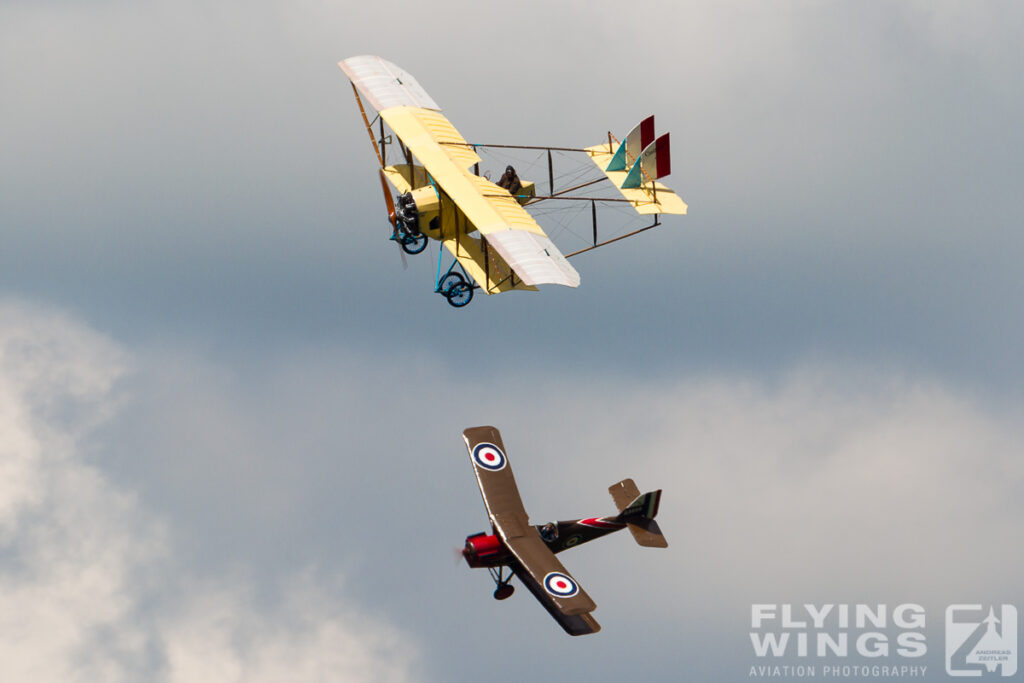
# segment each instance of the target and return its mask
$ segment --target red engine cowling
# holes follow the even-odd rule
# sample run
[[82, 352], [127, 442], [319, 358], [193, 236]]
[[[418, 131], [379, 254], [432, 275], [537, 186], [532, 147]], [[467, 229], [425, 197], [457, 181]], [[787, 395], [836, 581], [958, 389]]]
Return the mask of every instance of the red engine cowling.
[[502, 545], [497, 535], [488, 535], [482, 532], [466, 538], [465, 548], [463, 550], [463, 555], [471, 567], [489, 566], [501, 555]]

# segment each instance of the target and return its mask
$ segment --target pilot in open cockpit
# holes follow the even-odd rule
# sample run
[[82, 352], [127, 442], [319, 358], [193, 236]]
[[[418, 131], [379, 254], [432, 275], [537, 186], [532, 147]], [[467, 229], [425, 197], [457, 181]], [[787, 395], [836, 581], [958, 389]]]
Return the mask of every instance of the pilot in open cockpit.
[[552, 542], [558, 539], [558, 533], [557, 524], [550, 522], [543, 525], [540, 529], [540, 535], [545, 542]]
[[508, 165], [504, 173], [497, 183], [498, 186], [508, 190], [513, 195], [517, 195], [522, 188], [522, 184], [516, 173], [515, 169], [510, 165]]

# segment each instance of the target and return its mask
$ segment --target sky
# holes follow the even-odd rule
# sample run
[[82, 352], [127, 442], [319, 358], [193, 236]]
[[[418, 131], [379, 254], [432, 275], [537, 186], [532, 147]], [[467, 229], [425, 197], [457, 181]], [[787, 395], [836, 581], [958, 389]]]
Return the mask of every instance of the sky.
[[[1023, 606], [1021, 554], [1024, 292], [1018, 199], [1024, 167], [1023, 11], [1017, 3], [889, 2], [474, 3], [214, 2], [7, 2], [0, 4], [0, 679], [49, 681], [435, 681], [548, 679], [567, 671], [582, 679], [749, 680], [751, 666], [799, 661], [756, 657], [750, 640], [752, 604], [920, 604], [926, 611], [927, 654], [892, 660], [944, 676], [944, 609], [960, 602]], [[641, 236], [573, 259], [582, 286], [483, 297], [456, 311], [432, 292], [437, 246], [403, 264], [387, 234], [372, 153], [339, 59], [376, 53], [412, 73], [468, 141], [586, 147], [652, 114], [673, 139], [673, 186], [690, 211]], [[631, 476], [643, 490], [664, 488], [659, 520], [670, 545], [663, 551], [638, 547], [622, 533], [561, 557], [598, 605], [599, 635], [569, 639], [524, 590], [498, 604], [486, 573], [457, 564], [455, 549], [487, 523], [460, 431], [484, 423], [499, 426], [533, 522], [612, 513], [608, 485]], [[541, 218], [568, 252], [574, 236]], [[846, 664], [877, 663], [854, 652]]]

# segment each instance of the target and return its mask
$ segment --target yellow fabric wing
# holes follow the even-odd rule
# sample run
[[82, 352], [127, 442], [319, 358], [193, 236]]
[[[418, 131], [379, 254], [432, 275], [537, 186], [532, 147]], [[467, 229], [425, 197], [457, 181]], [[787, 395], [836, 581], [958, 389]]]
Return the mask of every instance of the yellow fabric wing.
[[469, 221], [466, 232], [477, 230], [526, 285], [557, 284], [574, 287], [579, 285], [579, 275], [535, 221], [507, 191], [484, 178], [475, 175], [468, 170], [481, 159], [441, 112], [420, 107], [396, 106], [381, 111], [380, 115], [427, 171], [437, 186], [450, 198]]

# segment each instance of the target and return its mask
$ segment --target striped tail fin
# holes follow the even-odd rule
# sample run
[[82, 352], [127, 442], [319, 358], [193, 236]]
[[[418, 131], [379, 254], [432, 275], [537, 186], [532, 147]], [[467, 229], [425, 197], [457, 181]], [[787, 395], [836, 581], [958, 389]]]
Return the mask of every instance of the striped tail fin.
[[665, 133], [645, 147], [636, 161], [632, 166], [621, 187], [626, 188], [638, 188], [649, 180], [653, 181], [666, 176], [671, 173], [670, 150], [670, 140], [669, 133]]
[[635, 498], [626, 508], [622, 509], [618, 518], [623, 521], [631, 521], [635, 518], [644, 519], [653, 519], [657, 514], [660, 502], [661, 490], [646, 493]]
[[639, 123], [622, 141], [605, 170], [610, 171], [628, 171], [635, 163], [642, 153], [655, 139], [654, 115], [651, 115]]
[[630, 479], [626, 479], [608, 488], [620, 512], [616, 521], [625, 522], [637, 543], [642, 546], [653, 547], [667, 547], [667, 542], [654, 518], [657, 514], [660, 502], [661, 489], [641, 495], [634, 482]]

